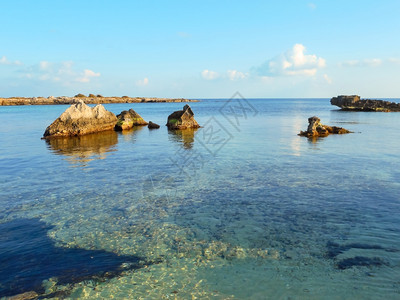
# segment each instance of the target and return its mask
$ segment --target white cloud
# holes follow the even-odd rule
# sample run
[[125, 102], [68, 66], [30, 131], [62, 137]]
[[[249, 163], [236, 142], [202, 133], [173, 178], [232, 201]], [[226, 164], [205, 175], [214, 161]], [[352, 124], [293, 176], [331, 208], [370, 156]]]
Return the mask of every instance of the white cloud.
[[76, 79], [79, 82], [85, 83], [90, 82], [91, 78], [95, 77], [99, 77], [101, 74], [88, 69], [85, 69], [83, 73], [83, 76]]
[[377, 67], [382, 65], [383, 61], [382, 59], [374, 58], [373, 59], [355, 60], [351, 60], [343, 62], [341, 65], [345, 67]]
[[19, 61], [18, 60], [14, 61], [9, 61], [6, 56], [2, 56], [0, 59], [0, 65], [21, 65], [23, 64]]
[[205, 69], [205, 70], [202, 71], [201, 74], [202, 77], [207, 80], [214, 80], [220, 77], [220, 75], [216, 72]]
[[149, 80], [146, 76], [143, 80], [138, 80], [136, 83], [137, 86], [145, 86], [149, 84]]
[[332, 79], [326, 74], [324, 74], [323, 77], [328, 84], [332, 84]]
[[227, 73], [228, 78], [233, 81], [236, 80], [245, 79], [248, 75], [248, 73], [244, 73], [236, 70], [228, 70]]
[[305, 54], [306, 49], [304, 45], [300, 44], [295, 44], [293, 48], [282, 54], [266, 62], [262, 65], [255, 69], [259, 76], [294, 76], [298, 75], [303, 76], [313, 76], [317, 73], [318, 69], [325, 67], [326, 63], [325, 59], [318, 57], [315, 55], [309, 55]]

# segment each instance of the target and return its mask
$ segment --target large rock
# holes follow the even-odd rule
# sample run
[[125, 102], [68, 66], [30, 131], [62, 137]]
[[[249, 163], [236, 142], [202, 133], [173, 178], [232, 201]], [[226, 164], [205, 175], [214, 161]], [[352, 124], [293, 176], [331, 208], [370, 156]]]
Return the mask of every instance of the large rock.
[[351, 96], [339, 95], [341, 96], [334, 97], [330, 100], [331, 104], [339, 107], [343, 110], [366, 111], [372, 111], [391, 112], [400, 111], [400, 103], [397, 103], [388, 101], [380, 100], [360, 99], [360, 96], [355, 95]]
[[119, 131], [132, 129], [135, 126], [141, 126], [148, 125], [148, 123], [137, 113], [132, 109], [129, 109], [129, 111], [122, 111], [117, 117], [118, 120], [116, 125], [115, 126], [115, 130]]
[[108, 111], [100, 104], [92, 108], [86, 105], [83, 101], [80, 101], [66, 109], [51, 125], [47, 127], [44, 133], [44, 138], [58, 137], [63, 136], [77, 136], [114, 129], [117, 119], [113, 113]]
[[179, 129], [179, 130], [191, 128], [199, 128], [200, 126], [194, 118], [194, 114], [192, 110], [189, 105], [185, 105], [182, 110], [173, 112], [173, 113], [168, 116], [167, 124], [166, 125], [169, 129], [174, 130]]
[[302, 131], [298, 134], [301, 136], [305, 136], [310, 138], [315, 137], [324, 137], [329, 135], [330, 134], [343, 134], [350, 133], [352, 132], [348, 130], [340, 127], [324, 125], [322, 124], [321, 123], [319, 118], [315, 116], [308, 118], [309, 125], [308, 126], [307, 131]]

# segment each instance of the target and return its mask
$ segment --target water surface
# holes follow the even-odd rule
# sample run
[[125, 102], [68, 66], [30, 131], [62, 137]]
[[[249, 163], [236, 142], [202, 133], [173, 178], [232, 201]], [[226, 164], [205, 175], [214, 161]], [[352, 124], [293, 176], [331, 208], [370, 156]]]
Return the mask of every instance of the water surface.
[[[190, 104], [200, 125], [205, 126], [196, 131], [169, 132], [165, 126], [155, 130], [139, 127], [127, 132], [111, 132], [70, 139], [47, 141], [40, 139], [46, 127], [65, 110], [68, 106], [40, 106], [0, 107], [0, 222], [3, 229], [19, 220], [37, 220], [44, 225], [54, 248], [99, 251], [123, 257], [138, 257], [147, 262], [145, 267], [130, 269], [100, 280], [101, 274], [89, 280], [66, 282], [64, 275], [48, 273], [48, 278], [43, 280], [41, 293], [51, 295], [58, 291], [64, 291], [64, 297], [81, 298], [107, 298], [111, 295], [122, 298], [161, 298], [270, 299], [398, 299], [400, 295], [400, 177], [399, 134], [400, 120], [399, 113], [343, 112], [330, 105], [328, 99], [251, 99], [247, 101], [237, 98], [209, 100]], [[169, 114], [183, 107], [183, 103], [149, 103], [145, 104], [110, 104], [105, 107], [115, 114], [133, 107], [145, 120], [164, 125]], [[307, 118], [314, 115], [320, 117], [323, 123], [347, 128], [355, 133], [312, 140], [296, 135], [307, 128]], [[0, 297], [5, 295], [9, 281], [0, 283]], [[39, 254], [41, 250], [31, 246], [28, 250]], [[112, 265], [101, 268], [102, 273], [116, 266]], [[16, 238], [14, 247], [18, 248], [20, 240]], [[33, 289], [27, 285], [25, 291]]]

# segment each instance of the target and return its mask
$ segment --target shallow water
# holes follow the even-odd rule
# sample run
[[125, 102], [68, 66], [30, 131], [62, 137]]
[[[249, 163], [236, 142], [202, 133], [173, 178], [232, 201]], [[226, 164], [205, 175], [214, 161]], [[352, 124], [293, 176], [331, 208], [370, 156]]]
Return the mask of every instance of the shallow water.
[[[67, 106], [44, 106], [0, 107], [0, 224], [29, 219], [39, 220], [48, 225], [47, 234], [56, 247], [106, 251], [115, 254], [142, 258], [146, 263], [139, 268], [123, 270], [115, 276], [104, 278], [97, 276], [80, 282], [61, 280], [49, 272], [49, 278], [43, 281], [44, 295], [62, 291], [63, 297], [80, 298], [109, 298], [185, 299], [190, 297], [224, 299], [396, 299], [400, 297], [400, 179], [399, 113], [343, 112], [330, 105], [328, 99], [253, 99], [246, 101], [238, 97], [233, 100], [207, 100], [191, 104], [197, 120], [204, 127], [196, 131], [170, 132], [163, 126], [157, 130], [148, 130], [146, 126], [122, 133], [113, 132], [47, 142], [40, 139], [46, 127], [64, 111]], [[125, 109], [133, 108], [146, 119], [164, 126], [168, 114], [183, 107], [183, 103], [105, 104], [108, 110], [118, 113]], [[324, 124], [346, 127], [354, 134], [331, 136], [313, 141], [296, 135], [307, 127], [307, 117], [318, 115]], [[0, 297], [5, 295], [5, 282], [0, 282]]]

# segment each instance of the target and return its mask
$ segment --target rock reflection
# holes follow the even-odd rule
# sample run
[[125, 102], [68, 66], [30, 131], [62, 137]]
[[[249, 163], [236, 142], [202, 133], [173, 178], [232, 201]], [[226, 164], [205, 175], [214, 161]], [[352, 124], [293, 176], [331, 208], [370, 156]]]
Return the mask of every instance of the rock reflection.
[[136, 138], [136, 135], [140, 132], [145, 128], [148, 128], [145, 126], [134, 126], [133, 128], [129, 130], [125, 130], [118, 132], [123, 138], [124, 141], [129, 142], [134, 142]]
[[187, 149], [191, 149], [193, 147], [195, 132], [199, 129], [197, 128], [189, 128], [191, 129], [177, 130], [170, 130], [168, 131], [170, 139], [171, 140], [176, 141], [174, 142], [182, 143], [183, 148]]
[[60, 155], [64, 155], [69, 162], [73, 164], [77, 164], [81, 166], [86, 166], [91, 161], [95, 159], [103, 159], [107, 157], [107, 153], [115, 151], [114, 147], [118, 142], [118, 134], [114, 131], [104, 131], [106, 132], [95, 133], [81, 136], [71, 137], [62, 137], [46, 140], [50, 150], [54, 153]]

